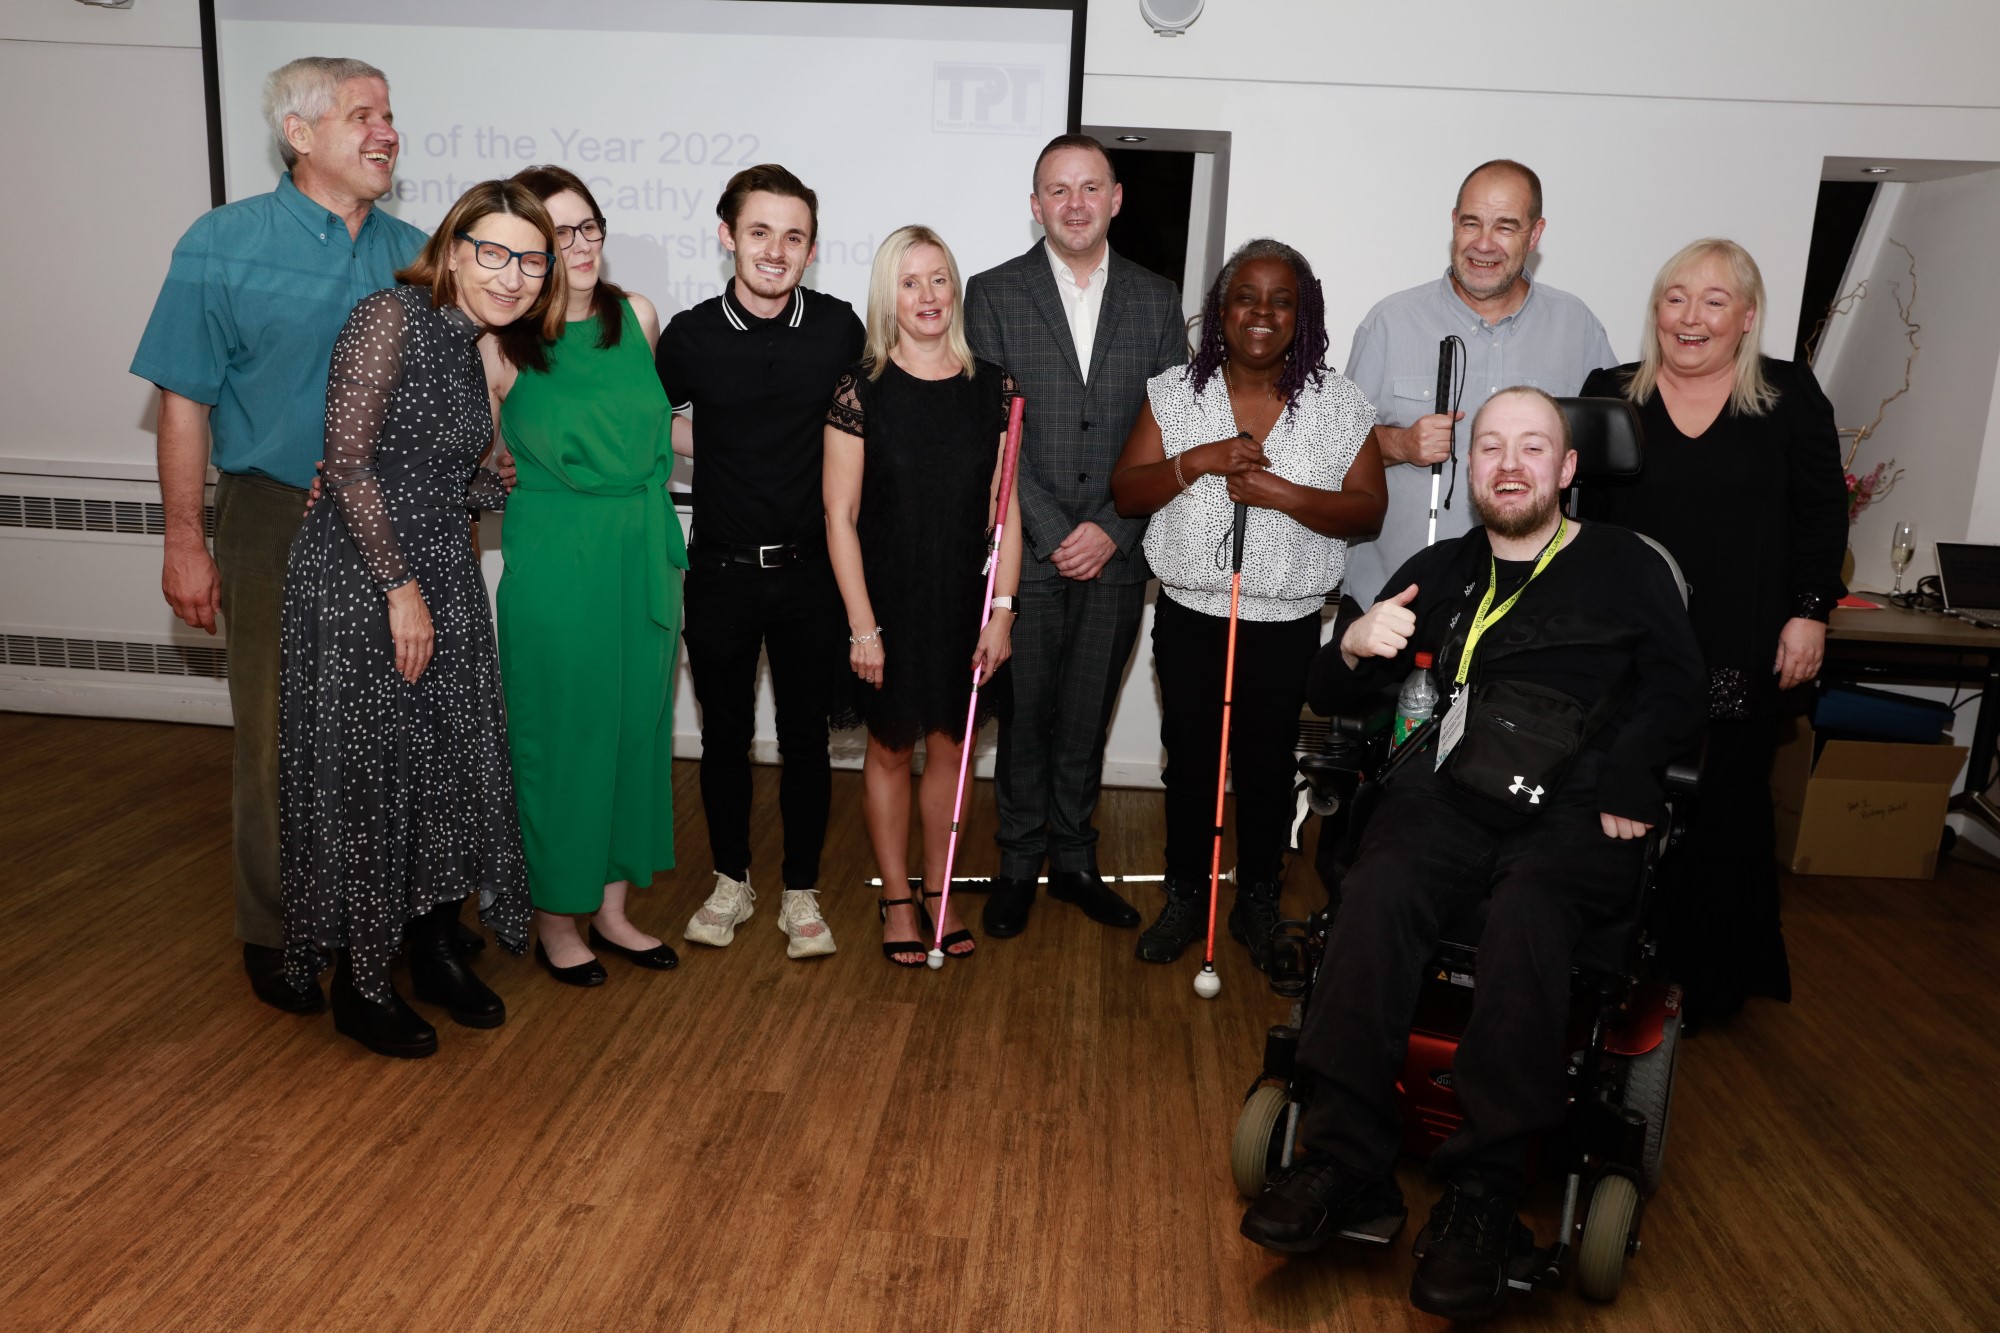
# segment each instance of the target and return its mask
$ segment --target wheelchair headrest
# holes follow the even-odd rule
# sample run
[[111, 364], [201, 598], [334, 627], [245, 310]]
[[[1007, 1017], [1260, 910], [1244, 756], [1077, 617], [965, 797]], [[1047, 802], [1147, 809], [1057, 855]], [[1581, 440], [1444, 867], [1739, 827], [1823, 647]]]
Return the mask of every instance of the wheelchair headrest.
[[1637, 410], [1624, 398], [1594, 397], [1563, 397], [1556, 400], [1569, 423], [1573, 444], [1579, 455], [1575, 482], [1586, 483], [1636, 477], [1643, 468], [1643, 434]]

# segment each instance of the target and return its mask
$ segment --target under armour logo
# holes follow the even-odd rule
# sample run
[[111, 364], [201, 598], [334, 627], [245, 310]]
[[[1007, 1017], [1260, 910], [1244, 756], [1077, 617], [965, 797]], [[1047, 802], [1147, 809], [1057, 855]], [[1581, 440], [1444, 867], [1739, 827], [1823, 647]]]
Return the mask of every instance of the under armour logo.
[[1527, 787], [1524, 775], [1515, 775], [1513, 782], [1506, 790], [1511, 794], [1519, 795], [1525, 792], [1529, 794], [1529, 804], [1539, 804], [1539, 799], [1545, 790], [1542, 786]]

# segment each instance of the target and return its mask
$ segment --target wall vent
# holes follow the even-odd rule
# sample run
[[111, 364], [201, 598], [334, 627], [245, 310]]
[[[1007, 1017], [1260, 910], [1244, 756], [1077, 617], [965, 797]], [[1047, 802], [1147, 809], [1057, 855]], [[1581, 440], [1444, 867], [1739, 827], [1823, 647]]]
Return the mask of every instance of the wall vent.
[[[39, 495], [0, 494], [0, 528], [14, 528], [158, 536], [164, 534], [164, 513], [162, 504], [154, 501], [133, 501]], [[214, 536], [214, 506], [205, 506], [205, 532]]]
[[48, 669], [63, 669], [227, 679], [227, 649], [223, 647], [82, 639], [14, 634], [0, 635], [4, 665]]

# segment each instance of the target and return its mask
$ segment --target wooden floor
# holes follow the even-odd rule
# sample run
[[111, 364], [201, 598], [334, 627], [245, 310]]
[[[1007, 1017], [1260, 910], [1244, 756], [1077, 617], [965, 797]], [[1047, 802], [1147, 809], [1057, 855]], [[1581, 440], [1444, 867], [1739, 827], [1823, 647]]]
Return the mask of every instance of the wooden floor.
[[[9, 1329], [482, 1329], [1363, 1330], [1439, 1326], [1407, 1307], [1408, 1245], [1283, 1262], [1240, 1239], [1225, 1143], [1268, 1025], [1284, 1010], [1230, 947], [1219, 1002], [1192, 997], [1193, 965], [1138, 965], [1130, 932], [1108, 932], [1044, 900], [1027, 934], [936, 973], [892, 969], [879, 957], [855, 775], [837, 775], [824, 900], [842, 952], [811, 964], [787, 962], [774, 922], [776, 815], [758, 826], [759, 912], [728, 951], [686, 950], [678, 972], [648, 975], [609, 959], [611, 984], [589, 993], [555, 986], [528, 960], [491, 956], [480, 968], [510, 1004], [499, 1031], [441, 1027], [441, 1053], [418, 1063], [383, 1060], [336, 1036], [329, 1019], [284, 1017], [251, 998], [230, 936], [227, 730], [0, 714], [0, 1016], [0, 1326]], [[1787, 902], [1798, 1002], [1759, 1008], [1684, 1048], [1666, 1176], [1618, 1303], [1592, 1307], [1572, 1291], [1516, 1301], [1508, 1318], [1522, 1326], [1615, 1329], [1920, 1329], [2000, 1327], [2000, 1155], [1994, 1131], [2000, 1082], [2000, 877], [1951, 863], [1936, 882], [1798, 880]], [[672, 940], [709, 885], [694, 767], [679, 773], [681, 871], [662, 877], [634, 914]], [[1161, 827], [1157, 794], [1115, 792], [1101, 811], [1106, 870], [1156, 868]], [[992, 868], [990, 787], [979, 786], [967, 869]], [[1434, 1190], [1412, 1166], [1403, 1181], [1419, 1220]], [[774, 809], [775, 771], [759, 770], [759, 810]], [[1288, 893], [1304, 904], [1311, 870], [1297, 868]]]

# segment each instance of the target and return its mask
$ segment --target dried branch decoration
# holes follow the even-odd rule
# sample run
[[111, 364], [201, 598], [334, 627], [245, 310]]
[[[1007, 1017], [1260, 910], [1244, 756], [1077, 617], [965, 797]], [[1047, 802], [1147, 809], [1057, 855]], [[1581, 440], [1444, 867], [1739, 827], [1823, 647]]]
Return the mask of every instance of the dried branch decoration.
[[[1922, 326], [1912, 319], [1918, 292], [1918, 276], [1913, 253], [1900, 241], [1890, 237], [1888, 243], [1903, 251], [1908, 261], [1909, 285], [1907, 299], [1903, 296], [1900, 282], [1888, 283], [1910, 348], [1906, 361], [1902, 386], [1880, 402], [1875, 418], [1865, 427], [1840, 429], [1838, 434], [1849, 442], [1842, 470], [1851, 471], [1859, 447], [1882, 424], [1888, 406], [1910, 390], [1914, 363], [1920, 350], [1917, 336]], [[1821, 337], [1834, 318], [1851, 312], [1867, 294], [1868, 280], [1864, 280], [1830, 305], [1806, 343], [1808, 366], [1816, 361]]]

